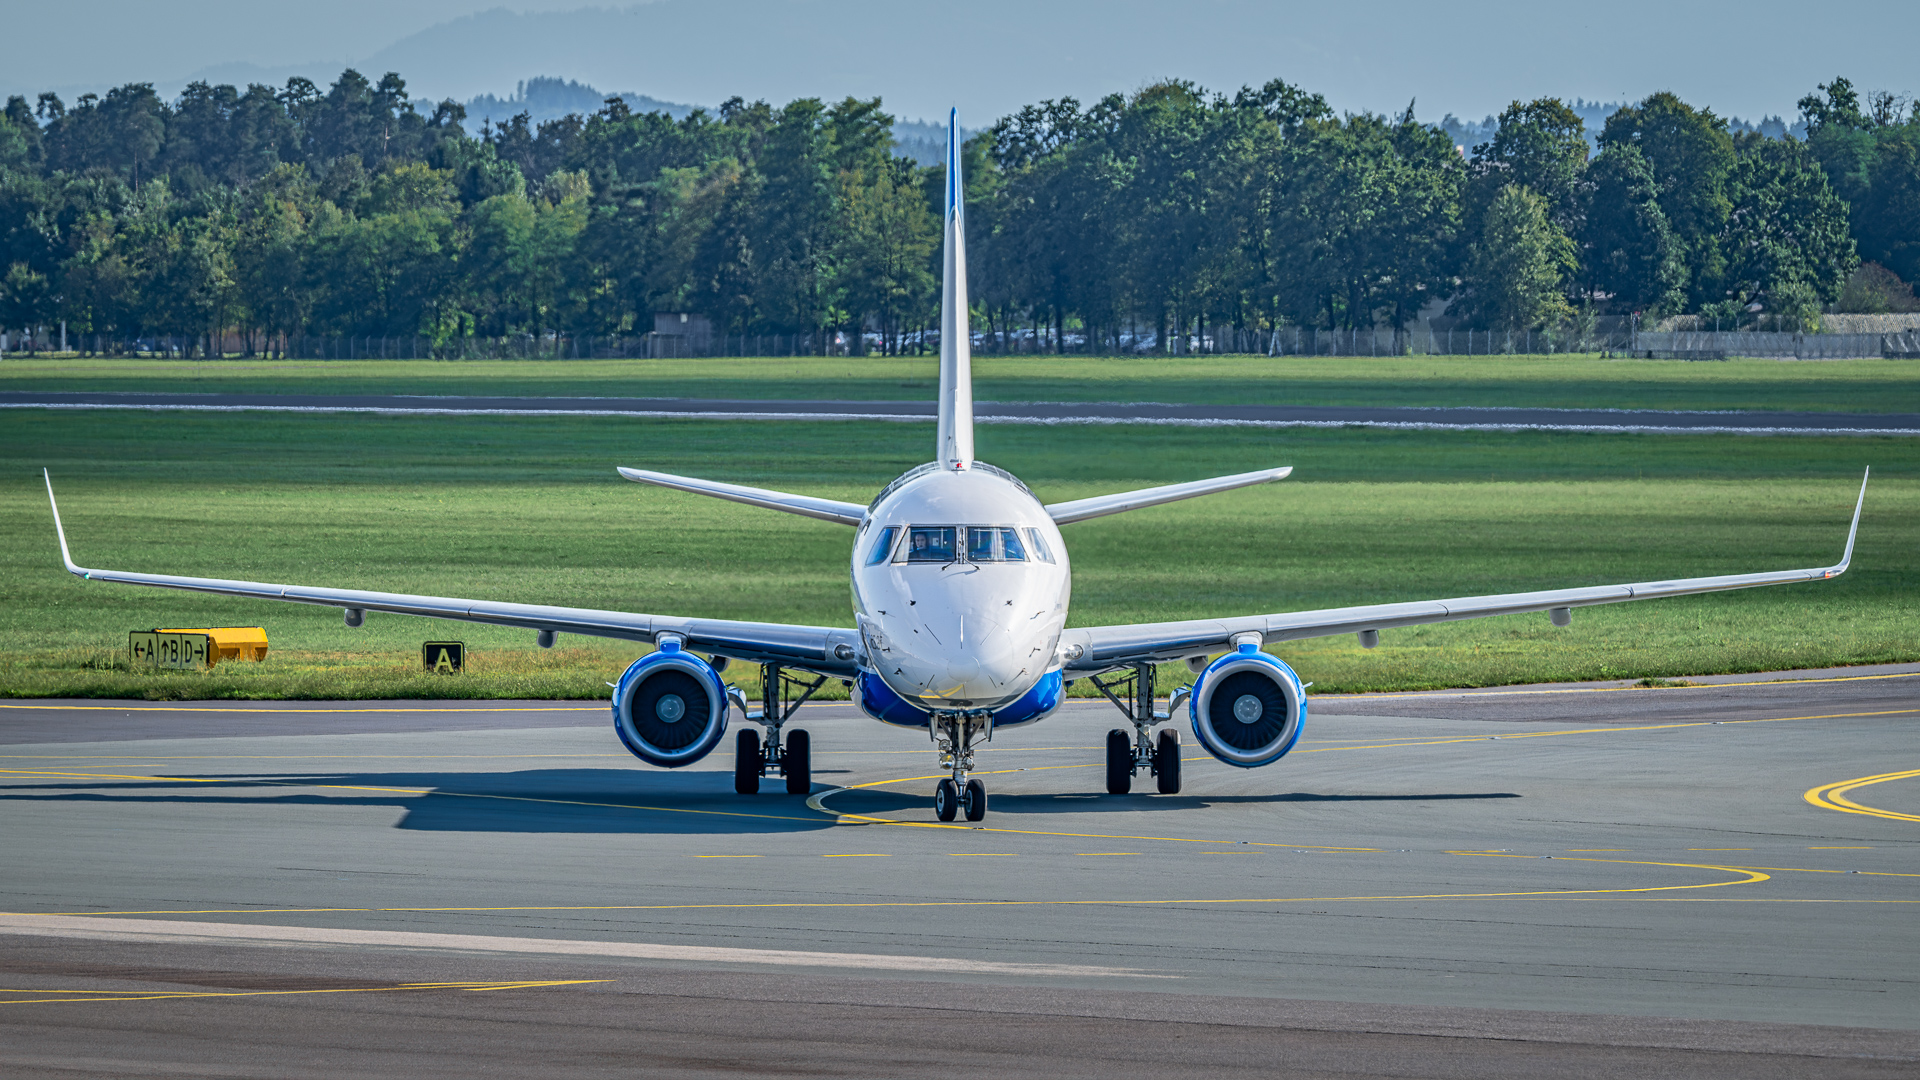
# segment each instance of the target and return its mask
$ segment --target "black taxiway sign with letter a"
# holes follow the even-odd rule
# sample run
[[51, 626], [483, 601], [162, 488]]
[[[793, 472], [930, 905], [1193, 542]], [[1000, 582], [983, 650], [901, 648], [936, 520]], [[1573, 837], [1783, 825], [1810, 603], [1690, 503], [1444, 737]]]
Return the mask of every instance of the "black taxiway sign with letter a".
[[430, 672], [451, 674], [462, 672], [464, 663], [464, 644], [460, 642], [424, 642], [423, 647], [423, 668]]

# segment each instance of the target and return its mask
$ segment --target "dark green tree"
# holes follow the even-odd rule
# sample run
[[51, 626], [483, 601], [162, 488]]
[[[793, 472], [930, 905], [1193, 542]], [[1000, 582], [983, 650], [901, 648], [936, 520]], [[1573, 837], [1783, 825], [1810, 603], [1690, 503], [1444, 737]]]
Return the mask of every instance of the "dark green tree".
[[40, 125], [34, 111], [23, 96], [16, 95], [8, 98], [1, 115], [7, 123], [7, 130], [0, 137], [6, 146], [0, 148], [0, 168], [16, 171], [39, 168], [44, 155]]
[[1858, 262], [1848, 225], [1846, 205], [1830, 190], [1824, 172], [1804, 146], [1793, 140], [1754, 139], [1746, 145], [1728, 184], [1731, 207], [1724, 247], [1728, 260], [1727, 288], [1735, 300], [1765, 299], [1791, 281], [1812, 287], [1820, 301], [1833, 301]]
[[1554, 225], [1570, 236], [1581, 232], [1589, 192], [1585, 174], [1589, 152], [1583, 120], [1558, 98], [1543, 98], [1527, 103], [1513, 102], [1498, 118], [1498, 129], [1490, 142], [1475, 147], [1471, 173], [1477, 197], [1474, 218], [1509, 185], [1519, 185], [1547, 200]]
[[1564, 297], [1565, 281], [1577, 268], [1575, 243], [1553, 222], [1551, 203], [1521, 186], [1509, 184], [1493, 199], [1482, 218], [1480, 234], [1473, 241], [1464, 275], [1466, 294], [1455, 306], [1477, 327], [1511, 333], [1535, 329], [1561, 321], [1572, 313]]
[[1908, 282], [1920, 281], [1920, 124], [1910, 122], [1881, 132], [1877, 139], [1867, 190], [1852, 207], [1852, 229], [1863, 257], [1883, 265]]
[[1616, 307], [1629, 311], [1673, 313], [1685, 308], [1688, 276], [1683, 245], [1670, 226], [1659, 199], [1660, 186], [1639, 148], [1628, 143], [1606, 146], [1588, 170], [1594, 188], [1586, 221], [1583, 261], [1587, 293], [1609, 296]]
[[878, 165], [879, 173], [870, 179], [864, 171], [843, 172], [842, 208], [844, 237], [839, 255], [841, 282], [848, 311], [861, 315], [871, 315], [882, 340], [883, 354], [898, 354], [902, 332], [929, 313], [936, 283], [930, 266], [940, 238], [940, 223], [928, 210], [914, 163], [902, 157]]
[[1736, 160], [1726, 121], [1707, 109], [1695, 109], [1670, 93], [1661, 92], [1617, 112], [1607, 120], [1599, 140], [1602, 147], [1633, 146], [1639, 150], [1656, 183], [1658, 203], [1683, 251], [1688, 271], [1687, 288], [1689, 303], [1712, 302], [1724, 292], [1725, 258], [1720, 246], [1731, 204], [1725, 187]]
[[49, 165], [56, 170], [82, 172], [94, 169], [113, 170], [137, 188], [165, 142], [168, 108], [154, 92], [150, 83], [133, 83], [114, 88], [102, 99], [90, 94], [82, 96], [71, 110], [59, 109], [57, 97], [48, 105], [55, 118], [43, 129]]

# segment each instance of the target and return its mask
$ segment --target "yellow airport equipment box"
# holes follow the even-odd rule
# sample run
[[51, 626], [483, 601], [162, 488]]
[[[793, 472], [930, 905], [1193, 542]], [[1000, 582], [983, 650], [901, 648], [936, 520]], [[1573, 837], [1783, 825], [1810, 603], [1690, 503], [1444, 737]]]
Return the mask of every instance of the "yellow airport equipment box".
[[269, 648], [265, 630], [260, 627], [213, 627], [209, 628], [165, 628], [130, 633], [130, 659], [134, 665], [150, 665], [171, 668], [210, 668], [223, 659], [264, 660]]

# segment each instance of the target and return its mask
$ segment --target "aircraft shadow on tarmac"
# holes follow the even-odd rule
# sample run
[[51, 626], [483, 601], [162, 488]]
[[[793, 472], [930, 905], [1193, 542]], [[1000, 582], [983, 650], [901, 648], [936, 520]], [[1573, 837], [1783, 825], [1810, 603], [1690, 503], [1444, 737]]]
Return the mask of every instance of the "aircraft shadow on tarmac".
[[[213, 776], [141, 781], [9, 785], [0, 796], [0, 802], [63, 802], [248, 806], [266, 810], [277, 807], [392, 807], [405, 811], [395, 828], [425, 831], [522, 833], [643, 834], [705, 834], [781, 832], [833, 828], [836, 814], [887, 814], [924, 810], [931, 817], [931, 798], [921, 793], [875, 789], [846, 790], [832, 795], [829, 815], [810, 811], [799, 797], [783, 794], [775, 778], [760, 797], [742, 797], [731, 791], [731, 774], [711, 771], [680, 773], [610, 769], [557, 769], [508, 772], [272, 774], [237, 778]], [[1299, 792], [1246, 795], [1109, 795], [1101, 791], [1043, 794], [998, 793], [991, 796], [994, 813], [1013, 815], [1140, 813], [1223, 806], [1301, 803], [1408, 803], [1519, 798], [1518, 793], [1326, 794]]]
[[731, 773], [704, 772], [680, 773], [608, 769], [559, 769], [510, 772], [432, 772], [261, 774], [244, 778], [182, 776], [179, 780], [20, 785], [0, 789], [0, 802], [82, 802], [120, 804], [239, 805], [268, 810], [277, 807], [394, 807], [406, 812], [394, 827], [413, 830], [518, 833], [626, 833], [683, 834], [784, 832], [832, 828], [834, 818], [807, 809], [802, 798], [782, 793], [775, 778], [769, 786], [774, 793], [742, 798], [731, 790]]
[[[1164, 795], [1141, 792], [1117, 797], [1104, 792], [1065, 792], [1045, 794], [990, 793], [990, 807], [994, 814], [1098, 814], [1188, 810], [1222, 806], [1315, 803], [1425, 802], [1522, 798], [1521, 794], [1508, 792], [1402, 794], [1324, 794], [1297, 792], [1245, 795], [1212, 795], [1195, 793]], [[864, 789], [836, 793], [826, 805], [841, 813], [878, 814], [931, 806], [931, 798], [912, 793]]]

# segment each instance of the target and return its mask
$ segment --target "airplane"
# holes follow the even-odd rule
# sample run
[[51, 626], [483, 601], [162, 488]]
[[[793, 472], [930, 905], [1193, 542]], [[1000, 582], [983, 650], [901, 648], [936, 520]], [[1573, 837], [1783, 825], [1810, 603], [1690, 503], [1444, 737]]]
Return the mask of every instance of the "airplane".
[[[975, 747], [1000, 731], [1035, 725], [1059, 709], [1069, 680], [1087, 679], [1133, 727], [1111, 729], [1106, 742], [1106, 790], [1122, 795], [1146, 772], [1162, 794], [1181, 791], [1181, 740], [1176, 716], [1184, 700], [1187, 724], [1205, 751], [1228, 765], [1251, 769], [1276, 763], [1296, 745], [1307, 716], [1307, 685], [1268, 645], [1353, 632], [1363, 647], [1376, 647], [1381, 631], [1428, 623], [1545, 611], [1554, 626], [1568, 626], [1575, 607], [1835, 578], [1850, 564], [1866, 488], [1864, 478], [1841, 560], [1828, 567], [1145, 624], [1067, 628], [1072, 575], [1062, 525], [1286, 478], [1288, 465], [1046, 505], [1013, 474], [975, 458], [958, 110], [950, 115], [945, 201], [939, 402], [935, 459], [897, 476], [867, 505], [625, 467], [617, 471], [628, 480], [842, 524], [854, 530], [850, 567], [855, 628], [746, 622], [90, 569], [73, 563], [48, 474], [47, 487], [65, 568], [85, 579], [338, 607], [351, 628], [376, 611], [532, 629], [544, 648], [564, 632], [652, 644], [611, 686], [614, 730], [627, 751], [651, 765], [673, 768], [698, 763], [723, 741], [733, 707], [747, 720], [735, 741], [735, 791], [756, 794], [764, 776], [779, 775], [793, 795], [812, 791], [809, 733], [785, 727], [801, 705], [830, 679], [844, 680], [858, 709], [883, 724], [925, 731], [949, 774], [936, 784], [932, 807], [940, 822], [983, 820], [989, 796], [973, 771]], [[762, 666], [760, 709], [720, 676], [733, 660]], [[1196, 677], [1156, 710], [1155, 666], [1179, 661]]]

